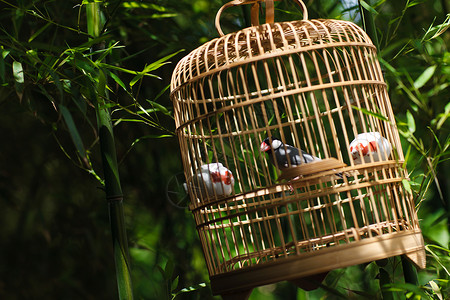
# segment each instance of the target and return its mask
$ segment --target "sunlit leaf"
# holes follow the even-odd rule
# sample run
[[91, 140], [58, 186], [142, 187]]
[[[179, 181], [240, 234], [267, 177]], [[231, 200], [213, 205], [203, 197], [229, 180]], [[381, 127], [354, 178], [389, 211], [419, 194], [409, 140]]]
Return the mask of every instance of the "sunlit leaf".
[[412, 194], [411, 186], [409, 181], [407, 179], [403, 179], [402, 182], [403, 186], [408, 193]]
[[407, 118], [407, 120], [408, 128], [410, 133], [414, 133], [416, 131], [416, 127], [414, 118], [410, 111], [408, 110], [406, 114]]
[[83, 0], [82, 2], [82, 6], [83, 5], [91, 3], [101, 3], [105, 1], [103, 0]]
[[447, 16], [444, 22], [441, 24], [437, 26], [437, 30], [435, 34], [430, 38], [433, 39], [439, 36], [444, 33], [444, 32], [450, 28], [450, 14], [447, 14]]
[[21, 63], [17, 61], [14, 61], [12, 66], [13, 70], [13, 74], [15, 82], [15, 86], [16, 92], [20, 100], [21, 99], [22, 99], [24, 87], [24, 76], [23, 67]]
[[146, 3], [134, 1], [132, 2], [123, 2], [121, 5], [126, 8], [136, 8], [151, 9], [156, 10], [160, 12], [164, 12], [168, 10], [165, 7], [151, 3]]
[[441, 128], [447, 119], [449, 118], [450, 114], [450, 101], [445, 107], [444, 113], [439, 115], [438, 114], [439, 120], [436, 125], [436, 129], [438, 130], [441, 129]]
[[4, 59], [9, 55], [10, 51], [11, 50], [4, 49], [2, 45], [0, 48], [0, 54], [2, 58], [3, 59]]
[[359, 2], [363, 8], [375, 15], [378, 15], [378, 12], [373, 8], [366, 2], [362, 0], [359, 0]]
[[174, 13], [165, 13], [163, 14], [157, 14], [145, 15], [141, 15], [137, 16], [137, 18], [142, 19], [157, 19], [168, 18], [172, 18], [178, 16], [178, 14]]
[[22, 63], [18, 62], [19, 61], [14, 61], [12, 66], [13, 68], [13, 72], [14, 78], [17, 83], [22, 84], [24, 83], [24, 75], [23, 70]]
[[407, 8], [409, 8], [420, 4], [424, 1], [422, 0], [418, 0], [420, 1], [412, 1], [408, 2]]
[[431, 287], [433, 291], [438, 297], [441, 300], [443, 300], [442, 294], [438, 285], [432, 280], [431, 280], [428, 282]]
[[184, 288], [177, 292], [173, 294], [172, 295], [172, 299], [174, 299], [179, 295], [185, 293], [187, 293], [195, 291], [206, 287], [206, 283], [201, 283], [199, 284], [185, 288]]
[[438, 65], [435, 65], [428, 67], [416, 80], [414, 83], [414, 87], [417, 89], [419, 89], [425, 85], [432, 77], [436, 70], [437, 66]]

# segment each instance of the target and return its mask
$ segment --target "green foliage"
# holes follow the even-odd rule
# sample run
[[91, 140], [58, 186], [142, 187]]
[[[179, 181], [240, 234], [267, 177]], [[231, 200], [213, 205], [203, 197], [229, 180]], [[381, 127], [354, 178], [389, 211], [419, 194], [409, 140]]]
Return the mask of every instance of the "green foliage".
[[[95, 107], [98, 97], [104, 101], [104, 108], [111, 110], [125, 201], [125, 223], [128, 230], [135, 299], [212, 299], [204, 260], [191, 213], [169, 203], [166, 191], [169, 180], [182, 170], [174, 128], [171, 105], [167, 90], [175, 60], [217, 35], [214, 26], [214, 14], [225, 1], [161, 1], [18, 1], [0, 0], [0, 98], [3, 145], [0, 155], [0, 198], [3, 205], [0, 221], [0, 249], [4, 249], [5, 262], [0, 269], [0, 298], [109, 299], [117, 298], [107, 211], [101, 192], [104, 187], [104, 175], [101, 169]], [[331, 271], [318, 291], [304, 292], [286, 282], [256, 288], [249, 299], [405, 299], [445, 299], [450, 293], [450, 232], [449, 115], [450, 53], [448, 48], [450, 19], [444, 1], [380, 1], [361, 1], [365, 9], [374, 13], [380, 47], [379, 55], [389, 88], [411, 180], [403, 183], [414, 195], [426, 244], [427, 268], [418, 272], [419, 286], [405, 283], [399, 258]], [[340, 1], [305, 1], [311, 18], [343, 18], [358, 7], [345, 8]], [[237, 8], [225, 13], [221, 23], [225, 33], [245, 27], [242, 10]], [[276, 20], [299, 19], [302, 15], [294, 1], [276, 2]], [[92, 13], [92, 20], [105, 25], [95, 32], [88, 29], [85, 5], [94, 2], [102, 5], [101, 14]]]

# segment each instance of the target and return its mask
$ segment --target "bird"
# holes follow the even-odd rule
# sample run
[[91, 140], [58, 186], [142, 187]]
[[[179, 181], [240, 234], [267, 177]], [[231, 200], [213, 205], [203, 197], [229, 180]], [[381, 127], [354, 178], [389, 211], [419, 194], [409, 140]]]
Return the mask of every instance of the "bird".
[[[263, 140], [260, 147], [260, 151], [264, 152], [269, 154], [269, 159], [273, 165], [275, 165], [278, 169], [283, 170], [292, 167], [298, 166], [304, 163], [310, 163], [316, 161], [320, 161], [321, 159], [310, 154], [293, 146], [283, 143], [279, 138], [273, 137], [268, 137]], [[275, 157], [276, 163], [274, 160]]]
[[357, 135], [355, 139], [349, 144], [349, 150], [352, 158], [355, 164], [367, 163], [371, 162], [371, 155], [374, 163], [375, 162], [383, 160], [387, 160], [391, 153], [392, 147], [390, 143], [386, 138], [382, 137], [379, 132], [365, 132]]
[[[282, 171], [292, 167], [300, 166], [301, 164], [305, 163], [305, 164], [313, 162], [321, 161], [321, 159], [295, 147], [288, 144], [284, 144], [279, 138], [273, 137], [268, 137], [261, 142], [260, 151], [265, 152], [269, 154], [269, 159], [272, 164]], [[337, 176], [342, 179], [344, 175], [340, 172], [335, 174]], [[274, 156], [276, 160], [276, 164], [274, 160]]]
[[[195, 195], [200, 196], [203, 198], [218, 196], [227, 196], [233, 193], [235, 181], [232, 172], [228, 168], [224, 167], [222, 163], [218, 162], [216, 163], [204, 164], [200, 166], [200, 167], [191, 178], [190, 185], [189, 185], [192, 190], [196, 191]], [[188, 190], [188, 184], [184, 182], [184, 187], [187, 192]]]

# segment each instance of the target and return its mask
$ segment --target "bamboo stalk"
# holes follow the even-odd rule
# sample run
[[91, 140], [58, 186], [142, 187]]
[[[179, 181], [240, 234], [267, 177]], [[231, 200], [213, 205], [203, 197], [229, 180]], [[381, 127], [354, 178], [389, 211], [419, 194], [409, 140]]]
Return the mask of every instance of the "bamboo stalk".
[[382, 296], [382, 299], [385, 300], [394, 300], [395, 298], [393, 292], [387, 291], [383, 289], [383, 286], [386, 285], [391, 284], [389, 273], [387, 271], [380, 267], [379, 270], [379, 283]]
[[[124, 223], [123, 202], [123, 197], [119, 174], [111, 115], [107, 104], [106, 77], [100, 68], [97, 75], [98, 81], [96, 88], [96, 98], [95, 105], [101, 152], [104, 175], [106, 198], [108, 202], [108, 206], [113, 244], [113, 248], [119, 297], [119, 299], [133, 299], [130, 269], [130, 263], [127, 237]], [[91, 37], [99, 37], [102, 29], [100, 4], [98, 1], [86, 4], [88, 32]]]
[[[104, 100], [99, 100], [96, 106], [97, 116], [97, 120], [104, 173], [106, 198], [108, 201], [108, 205], [113, 243], [113, 247], [116, 270], [117, 281], [120, 299], [133, 299], [132, 290], [131, 277], [130, 270], [128, 244], [124, 221], [123, 204], [123, 196], [119, 176], [115, 145], [110, 113]], [[99, 99], [103, 99], [101, 96]]]
[[419, 284], [418, 278], [417, 271], [413, 265], [408, 259], [405, 255], [401, 255], [401, 259], [402, 265], [405, 281], [406, 283], [410, 283], [415, 285], [418, 286]]

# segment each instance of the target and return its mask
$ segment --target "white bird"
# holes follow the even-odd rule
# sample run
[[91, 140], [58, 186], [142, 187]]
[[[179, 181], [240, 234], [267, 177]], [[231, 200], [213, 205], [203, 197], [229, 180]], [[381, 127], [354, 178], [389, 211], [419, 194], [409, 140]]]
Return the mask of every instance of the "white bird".
[[356, 138], [350, 143], [349, 148], [352, 158], [355, 164], [360, 164], [364, 161], [366, 163], [371, 163], [371, 155], [374, 163], [375, 162], [383, 160], [387, 160], [391, 153], [392, 147], [390, 143], [386, 138], [382, 137], [379, 132], [368, 132], [364, 133], [358, 134]]
[[[234, 184], [234, 178], [232, 172], [227, 168], [222, 165], [222, 163], [211, 163], [209, 164], [205, 164], [200, 167], [192, 178], [191, 182], [190, 187], [194, 189], [194, 193], [203, 198], [218, 196], [225, 196], [229, 195], [233, 192]], [[187, 185], [185, 182], [184, 187], [187, 192]]]

